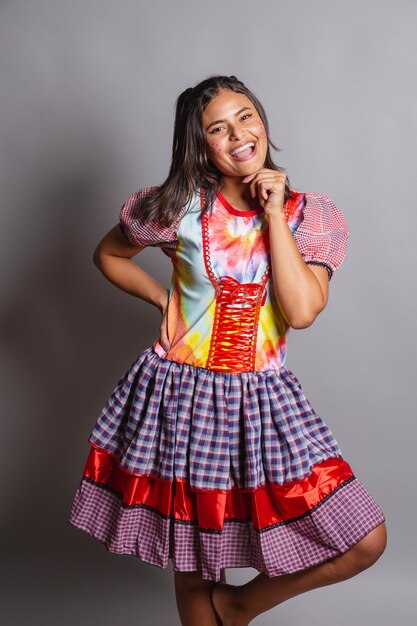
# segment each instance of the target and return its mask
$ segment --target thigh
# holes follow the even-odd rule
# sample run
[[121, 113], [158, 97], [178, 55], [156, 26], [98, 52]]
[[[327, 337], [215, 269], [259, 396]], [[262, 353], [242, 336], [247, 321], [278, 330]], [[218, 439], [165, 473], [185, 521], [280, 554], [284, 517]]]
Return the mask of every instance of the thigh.
[[[203, 579], [200, 571], [194, 571], [186, 572], [174, 571], [175, 585], [179, 587], [202, 588], [211, 588], [215, 582], [207, 579]], [[221, 573], [220, 582], [226, 582], [226, 578], [225, 569], [221, 569]]]
[[202, 578], [201, 572], [197, 571], [183, 572], [178, 571], [174, 571], [174, 578], [176, 587], [182, 588], [203, 589], [212, 587], [214, 581], [207, 580]]

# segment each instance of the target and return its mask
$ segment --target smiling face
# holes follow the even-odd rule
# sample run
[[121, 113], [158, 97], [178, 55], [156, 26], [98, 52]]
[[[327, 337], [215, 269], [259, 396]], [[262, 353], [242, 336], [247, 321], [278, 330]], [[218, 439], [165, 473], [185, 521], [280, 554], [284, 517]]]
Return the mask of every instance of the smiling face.
[[205, 108], [202, 115], [203, 130], [210, 157], [213, 163], [225, 177], [244, 177], [256, 172], [264, 166], [268, 145], [268, 141], [265, 127], [253, 103], [246, 95], [223, 89]]

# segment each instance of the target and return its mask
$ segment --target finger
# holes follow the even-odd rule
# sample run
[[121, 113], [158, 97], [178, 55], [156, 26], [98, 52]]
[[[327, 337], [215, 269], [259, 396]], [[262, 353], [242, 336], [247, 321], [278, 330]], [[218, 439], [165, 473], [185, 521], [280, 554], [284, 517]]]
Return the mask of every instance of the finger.
[[161, 333], [159, 338], [159, 342], [165, 351], [169, 352], [170, 347], [166, 334], [162, 333]]
[[258, 182], [257, 178], [253, 178], [253, 179], [249, 186], [250, 187], [250, 191], [252, 198], [255, 198], [258, 193]]
[[283, 179], [279, 177], [271, 176], [271, 172], [266, 172], [263, 174], [259, 174], [254, 178], [250, 184], [250, 186], [252, 197], [254, 197], [254, 193], [259, 186], [262, 185], [269, 190], [273, 190], [278, 193], [285, 190], [285, 183]]
[[262, 169], [255, 173], [246, 177], [242, 180], [250, 184], [250, 189], [251, 197], [254, 198], [258, 195], [259, 199], [267, 199], [268, 194], [265, 195], [264, 191], [260, 189], [260, 185], [263, 185], [268, 192], [274, 191], [279, 193], [285, 190], [286, 175], [280, 172], [268, 169]]
[[258, 173], [255, 173], [251, 175], [246, 176], [244, 179], [242, 179], [243, 184], [244, 183], [249, 183], [254, 177]]
[[268, 196], [268, 192], [265, 192], [265, 188], [260, 181], [256, 180], [254, 180], [250, 186], [252, 198], [254, 198], [258, 195], [259, 200], [265, 199], [266, 200]]
[[276, 195], [277, 198], [281, 196], [284, 200], [285, 187], [281, 184], [274, 181], [273, 181], [266, 180], [261, 182], [259, 186], [262, 190], [266, 190], [268, 194], [268, 197], [271, 193], [272, 194]]
[[170, 345], [167, 332], [167, 318], [165, 315], [164, 317], [160, 327], [160, 336], [159, 341], [164, 349], [164, 350], [168, 351], [170, 349]]
[[267, 187], [261, 183], [258, 188], [259, 190], [258, 192], [261, 198], [262, 199], [266, 202], [267, 201], [269, 196]]
[[286, 179], [286, 174], [278, 170], [274, 170], [267, 168], [262, 168], [257, 171], [247, 176], [243, 179], [242, 178], [242, 182], [247, 183], [249, 182], [256, 176], [263, 174], [278, 176], [283, 178]]
[[268, 175], [270, 176], [272, 174], [278, 176], [282, 176], [286, 177], [282, 173], [275, 170], [271, 170], [266, 168], [263, 168], [244, 178], [242, 180], [243, 183], [247, 183], [252, 182], [254, 178], [259, 176], [262, 175]]
[[270, 170], [264, 169], [266, 170], [259, 170], [250, 175], [249, 175], [242, 179], [242, 182], [247, 183], [251, 182], [256, 176], [257, 178], [267, 175], [265, 176], [270, 176], [275, 174], [274, 170]]
[[258, 192], [260, 196], [266, 200], [268, 199], [271, 193], [273, 193], [278, 195], [283, 192], [284, 188], [280, 184], [275, 181], [277, 180], [270, 179], [266, 179], [260, 181], [258, 185]]
[[268, 181], [277, 185], [281, 185], [284, 189], [285, 185], [285, 180], [286, 179], [281, 176], [274, 175], [271, 171], [265, 171], [267, 172], [257, 173], [255, 181], [260, 182]]

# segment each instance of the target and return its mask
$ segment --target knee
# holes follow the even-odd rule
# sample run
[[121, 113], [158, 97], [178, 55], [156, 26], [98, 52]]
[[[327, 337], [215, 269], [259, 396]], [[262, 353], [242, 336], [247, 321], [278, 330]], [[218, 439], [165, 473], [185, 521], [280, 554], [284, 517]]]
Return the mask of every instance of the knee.
[[371, 531], [351, 549], [355, 554], [356, 560], [358, 565], [361, 570], [369, 567], [377, 561], [383, 553], [387, 544], [387, 535], [385, 523], [382, 523]]

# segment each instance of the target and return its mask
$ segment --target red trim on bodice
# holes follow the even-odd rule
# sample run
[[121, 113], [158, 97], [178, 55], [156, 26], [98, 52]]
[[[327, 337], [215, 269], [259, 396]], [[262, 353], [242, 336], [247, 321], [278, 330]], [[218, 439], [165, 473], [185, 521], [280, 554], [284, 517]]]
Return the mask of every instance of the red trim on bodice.
[[256, 208], [258, 209], [244, 211], [235, 209], [224, 197], [220, 191], [217, 197], [230, 214], [238, 216], [246, 217], [253, 216], [263, 211], [262, 207]]

